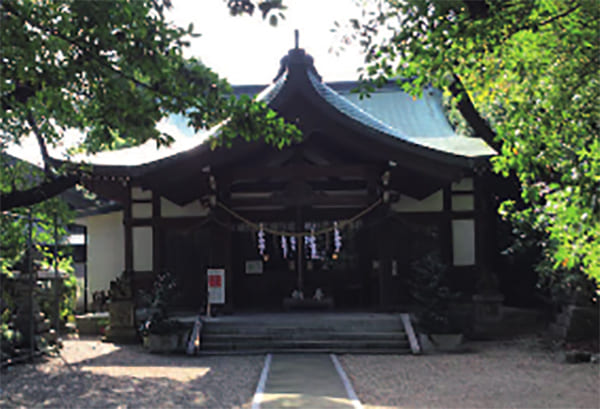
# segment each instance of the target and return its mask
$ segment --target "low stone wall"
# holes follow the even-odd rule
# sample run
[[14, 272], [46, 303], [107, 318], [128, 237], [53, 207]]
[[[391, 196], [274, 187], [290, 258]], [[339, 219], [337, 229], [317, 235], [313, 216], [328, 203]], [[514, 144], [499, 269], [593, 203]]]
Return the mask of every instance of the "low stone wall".
[[552, 333], [568, 342], [572, 342], [593, 339], [598, 339], [600, 331], [600, 312], [598, 306], [592, 307], [584, 306], [570, 305], [563, 308], [563, 311], [557, 317], [555, 322], [551, 326]]
[[96, 313], [90, 313], [82, 315], [79, 315], [75, 317], [77, 327], [79, 335], [88, 336], [100, 335], [104, 335], [107, 327], [110, 321], [108, 312], [98, 312]]

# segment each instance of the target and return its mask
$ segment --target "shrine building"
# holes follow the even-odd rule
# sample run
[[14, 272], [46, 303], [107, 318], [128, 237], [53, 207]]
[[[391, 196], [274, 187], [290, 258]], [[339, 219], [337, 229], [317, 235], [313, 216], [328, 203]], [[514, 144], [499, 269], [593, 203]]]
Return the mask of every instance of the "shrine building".
[[231, 147], [211, 148], [210, 138], [220, 131], [218, 127], [189, 138], [177, 139], [170, 147], [157, 149], [153, 140], [141, 146], [97, 154], [85, 160], [91, 164], [91, 176], [83, 181], [88, 189], [121, 205], [118, 210], [84, 216], [77, 221], [87, 227], [89, 292], [108, 288], [110, 282], [125, 271], [133, 277], [134, 290], [149, 289], [158, 273], [168, 271], [176, 277], [179, 294], [173, 301], [177, 309], [197, 311], [204, 307], [209, 269], [223, 272], [223, 284], [225, 312], [256, 310], [279, 311], [295, 290], [309, 300], [319, 288], [334, 310], [395, 310], [412, 302], [407, 285], [414, 261], [436, 252], [449, 267], [450, 278], [457, 288], [470, 294], [485, 265], [493, 234], [486, 232], [495, 211], [486, 202], [488, 196], [489, 158], [496, 152], [480, 138], [457, 135], [446, 118], [440, 90], [428, 88], [416, 100], [391, 82], [362, 99], [350, 91], [358, 85], [353, 82], [323, 83], [311, 58], [303, 49], [294, 48], [283, 58], [277, 79], [267, 87], [245, 86], [235, 87], [236, 92], [254, 95], [303, 132], [303, 141], [279, 150], [260, 139], [251, 143], [236, 139]]

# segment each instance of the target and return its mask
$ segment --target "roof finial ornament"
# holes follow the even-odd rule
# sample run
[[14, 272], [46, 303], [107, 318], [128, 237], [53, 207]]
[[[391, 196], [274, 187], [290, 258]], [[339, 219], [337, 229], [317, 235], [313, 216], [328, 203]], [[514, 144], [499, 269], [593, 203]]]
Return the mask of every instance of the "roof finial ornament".
[[299, 30], [297, 29], [294, 30], [295, 42], [295, 49], [298, 49], [299, 47]]

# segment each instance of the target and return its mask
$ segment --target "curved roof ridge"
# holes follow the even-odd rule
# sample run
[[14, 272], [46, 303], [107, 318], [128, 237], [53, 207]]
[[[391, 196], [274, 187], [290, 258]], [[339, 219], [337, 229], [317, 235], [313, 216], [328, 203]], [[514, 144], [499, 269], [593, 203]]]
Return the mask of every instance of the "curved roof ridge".
[[335, 108], [347, 116], [358, 121], [364, 125], [390, 135], [409, 142], [413, 142], [411, 138], [385, 123], [339, 94], [321, 81], [309, 71], [307, 75], [317, 93]]
[[272, 102], [281, 90], [287, 79], [287, 71], [279, 76], [274, 82], [267, 86], [261, 91], [256, 95], [255, 99], [258, 101], [264, 102], [268, 104]]
[[[159, 147], [151, 146], [156, 142], [153, 140], [149, 140], [142, 144], [137, 146], [107, 151], [102, 151], [92, 155], [79, 155], [70, 159], [86, 164], [98, 166], [123, 166], [124, 162], [130, 167], [151, 165], [169, 157], [173, 157], [200, 147], [207, 142], [213, 137], [217, 135], [221, 128], [229, 123], [229, 118], [226, 118], [210, 128], [196, 133], [191, 137], [181, 137], [174, 140], [169, 146]], [[280, 77], [277, 81], [264, 88], [254, 99], [268, 104], [276, 97], [286, 81], [287, 74]], [[131, 160], [136, 157], [137, 161]]]

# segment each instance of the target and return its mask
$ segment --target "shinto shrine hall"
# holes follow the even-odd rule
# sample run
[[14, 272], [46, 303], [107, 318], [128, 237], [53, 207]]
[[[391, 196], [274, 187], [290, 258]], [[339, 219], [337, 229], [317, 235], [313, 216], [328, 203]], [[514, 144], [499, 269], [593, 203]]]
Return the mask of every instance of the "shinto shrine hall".
[[233, 146], [211, 149], [210, 140], [219, 128], [175, 141], [171, 147], [156, 149], [153, 141], [138, 147], [101, 153], [89, 158], [92, 176], [84, 181], [88, 189], [121, 205], [117, 210], [87, 216], [79, 220], [88, 230], [88, 271], [90, 292], [109, 288], [109, 282], [126, 270], [133, 277], [134, 289], [148, 289], [159, 272], [168, 271], [176, 277], [180, 294], [174, 302], [178, 308], [199, 311], [203, 306], [209, 268], [224, 271], [224, 311], [260, 310], [277, 311], [295, 292], [311, 300], [318, 288], [334, 309], [392, 310], [411, 303], [407, 283], [412, 263], [434, 251], [449, 265], [451, 278], [458, 288], [472, 294], [478, 277], [486, 266], [486, 254], [490, 252], [491, 235], [485, 232], [494, 211], [488, 204], [487, 161], [496, 152], [480, 138], [457, 135], [445, 116], [440, 90], [426, 88], [417, 100], [391, 83], [362, 99], [351, 91], [358, 84], [351, 82], [323, 83], [311, 57], [302, 49], [294, 48], [283, 58], [277, 78], [268, 87], [238, 86], [235, 92], [255, 95], [289, 122], [296, 124], [303, 134], [303, 141], [280, 150], [261, 141], [234, 140]]

